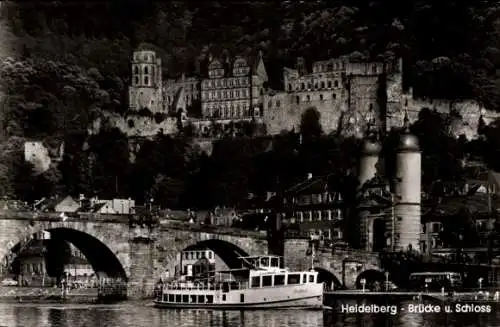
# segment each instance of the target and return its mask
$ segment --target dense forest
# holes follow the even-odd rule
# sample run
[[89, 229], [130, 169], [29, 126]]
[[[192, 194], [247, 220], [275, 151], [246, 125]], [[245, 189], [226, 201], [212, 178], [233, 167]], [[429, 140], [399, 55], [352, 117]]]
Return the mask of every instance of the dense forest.
[[[1, 126], [0, 194], [30, 200], [51, 194], [93, 194], [103, 197], [133, 197], [140, 201], [151, 198], [165, 207], [207, 207], [219, 204], [242, 205], [249, 192], [260, 195], [267, 190], [278, 190], [311, 172], [316, 175], [330, 173], [333, 167], [343, 174], [354, 168], [356, 157], [352, 141], [323, 135], [315, 121], [304, 117], [302, 139], [292, 133], [271, 139], [223, 140], [216, 144], [212, 156], [207, 156], [186, 138], [160, 135], [153, 140], [145, 141], [134, 162], [129, 162], [127, 138], [117, 130], [105, 126], [100, 134], [90, 137], [86, 135], [87, 124], [104, 110], [126, 113], [130, 52], [142, 42], [153, 44], [164, 61], [164, 77], [175, 77], [182, 73], [195, 73], [197, 61], [206, 62], [208, 52], [221, 57], [253, 53], [262, 49], [273, 88], [280, 88], [282, 66], [293, 66], [297, 57], [302, 55], [308, 62], [348, 54], [352, 60], [383, 60], [402, 56], [405, 61], [405, 85], [414, 87], [414, 93], [421, 96], [447, 98], [475, 98], [489, 108], [496, 109], [500, 103], [500, 6], [487, 1], [357, 1], [334, 1], [234, 2], [230, 1], [160, 2], [126, 0], [85, 3], [60, 1], [19, 3], [7, 2], [2, 5], [2, 22], [9, 28], [4, 33], [5, 44], [13, 47], [10, 56], [2, 58], [0, 69], [3, 87]], [[445, 119], [424, 111], [420, 120], [411, 128], [420, 136], [425, 156], [424, 164], [425, 180], [461, 178], [459, 161], [473, 150], [480, 156], [488, 155], [492, 166], [496, 160], [490, 149], [499, 145], [497, 128], [486, 129], [487, 140], [473, 145], [447, 136]], [[64, 140], [66, 144], [64, 162], [41, 175], [33, 175], [31, 166], [23, 162], [22, 143], [27, 137], [49, 141]]]

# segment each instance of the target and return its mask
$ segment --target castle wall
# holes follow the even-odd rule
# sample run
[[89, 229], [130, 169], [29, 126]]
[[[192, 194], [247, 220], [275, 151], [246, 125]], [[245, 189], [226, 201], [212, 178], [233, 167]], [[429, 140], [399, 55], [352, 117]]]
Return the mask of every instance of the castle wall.
[[[118, 114], [104, 113], [103, 116], [95, 120], [92, 125], [88, 130], [90, 135], [97, 134], [105, 123], [110, 125], [112, 127], [116, 127], [129, 137], [138, 136], [149, 137], [154, 136], [161, 132], [164, 134], [172, 134], [177, 132], [177, 120], [174, 118], [168, 117], [159, 124], [155, 122], [154, 118], [147, 117], [133, 116], [124, 117]], [[129, 123], [132, 120], [133, 124]]]

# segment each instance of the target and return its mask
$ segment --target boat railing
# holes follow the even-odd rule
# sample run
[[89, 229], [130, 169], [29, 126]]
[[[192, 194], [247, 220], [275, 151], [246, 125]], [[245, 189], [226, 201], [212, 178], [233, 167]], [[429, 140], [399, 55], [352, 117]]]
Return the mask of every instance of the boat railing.
[[234, 290], [240, 290], [248, 288], [248, 282], [228, 282], [226, 283], [168, 283], [163, 286], [163, 291], [170, 290], [217, 290], [215, 291], [221, 290], [225, 291]]

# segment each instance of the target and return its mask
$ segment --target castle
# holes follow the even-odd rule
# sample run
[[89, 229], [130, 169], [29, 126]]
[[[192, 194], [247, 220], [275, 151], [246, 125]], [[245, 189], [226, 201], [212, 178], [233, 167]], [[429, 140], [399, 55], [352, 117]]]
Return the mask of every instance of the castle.
[[[367, 121], [374, 117], [380, 130], [388, 130], [402, 124], [404, 107], [407, 111], [410, 122], [417, 120], [420, 110], [425, 107], [450, 116], [450, 132], [457, 136], [462, 135], [475, 139], [480, 116], [486, 124], [498, 118], [500, 114], [486, 110], [473, 100], [457, 101], [419, 99], [414, 97], [411, 90], [403, 92], [402, 59], [391, 62], [354, 62], [346, 56], [312, 63], [312, 72], [308, 71], [303, 58], [298, 58], [295, 67], [283, 69], [284, 90], [273, 90], [268, 87], [268, 78], [262, 51], [250, 58], [236, 57], [232, 60], [222, 60], [209, 56], [207, 73], [200, 76], [187, 77], [183, 74], [179, 79], [162, 80], [162, 63], [156, 52], [145, 46], [140, 46], [132, 55], [131, 68], [132, 74], [129, 89], [129, 111], [126, 116], [108, 113], [93, 123], [89, 130], [90, 134], [98, 132], [103, 119], [111, 122], [129, 136], [148, 137], [161, 133], [172, 134], [189, 125], [194, 136], [199, 138], [216, 139], [225, 135], [243, 135], [255, 132], [256, 126], [260, 126], [260, 132], [273, 135], [292, 130], [298, 131], [302, 114], [309, 108], [314, 107], [320, 113], [322, 129], [327, 133], [335, 132], [360, 137], [365, 129]], [[200, 113], [193, 114], [193, 108]]]

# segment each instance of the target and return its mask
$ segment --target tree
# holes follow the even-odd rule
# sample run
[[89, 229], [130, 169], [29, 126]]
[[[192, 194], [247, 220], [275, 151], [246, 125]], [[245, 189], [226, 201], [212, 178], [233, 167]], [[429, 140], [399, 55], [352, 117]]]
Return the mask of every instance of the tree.
[[313, 138], [321, 136], [323, 132], [320, 122], [321, 115], [316, 108], [311, 107], [305, 110], [301, 117], [300, 127], [300, 131], [304, 140], [309, 140]]

